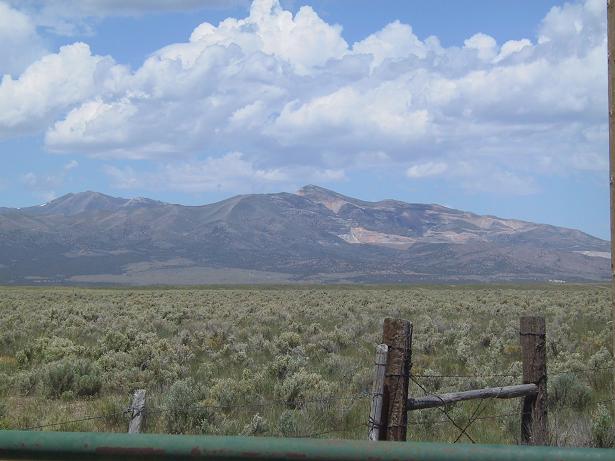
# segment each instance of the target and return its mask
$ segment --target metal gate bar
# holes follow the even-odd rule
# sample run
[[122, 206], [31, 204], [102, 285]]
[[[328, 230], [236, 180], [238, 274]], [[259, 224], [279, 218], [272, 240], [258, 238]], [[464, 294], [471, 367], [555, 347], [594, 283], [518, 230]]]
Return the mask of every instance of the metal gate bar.
[[527, 446], [443, 444], [439, 443], [389, 442], [251, 437], [223, 437], [143, 434], [0, 431], [0, 459], [61, 460], [181, 460], [237, 461], [252, 460], [293, 461], [303, 460], [356, 461], [571, 461], [615, 461], [615, 449], [566, 448]]

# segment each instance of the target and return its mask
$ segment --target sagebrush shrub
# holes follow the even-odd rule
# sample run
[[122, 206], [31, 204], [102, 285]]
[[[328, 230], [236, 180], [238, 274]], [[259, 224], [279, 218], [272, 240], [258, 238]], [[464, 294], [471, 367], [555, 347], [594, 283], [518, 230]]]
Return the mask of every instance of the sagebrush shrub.
[[43, 393], [47, 396], [53, 398], [59, 398], [65, 394], [65, 398], [72, 396], [92, 396], [97, 394], [100, 390], [102, 386], [102, 382], [99, 370], [89, 361], [84, 359], [70, 360], [64, 359], [59, 361], [48, 364], [43, 371], [41, 380], [43, 388]]
[[[370, 399], [359, 394], [371, 391], [375, 346], [382, 341], [382, 322], [385, 317], [401, 317], [414, 322], [412, 368], [415, 374], [485, 375], [521, 372], [518, 329], [520, 314], [545, 315], [547, 322], [547, 355], [552, 427], [561, 430], [558, 441], [565, 444], [591, 444], [591, 407], [587, 402], [587, 387], [594, 401], [604, 400], [610, 393], [611, 370], [597, 371], [612, 364], [610, 353], [610, 296], [606, 286], [473, 286], [469, 287], [328, 287], [113, 289], [0, 287], [0, 383], [0, 398], [6, 398], [10, 428], [26, 427], [70, 419], [74, 412], [95, 415], [128, 407], [133, 389], [148, 389], [148, 431], [223, 434], [303, 435], [338, 429], [344, 432], [327, 432], [330, 437], [363, 438]], [[504, 419], [477, 419], [469, 431], [479, 442], [515, 443], [519, 437], [518, 399], [483, 401], [483, 416], [511, 415]], [[409, 418], [425, 422], [410, 426], [408, 436], [416, 440], [454, 441], [456, 434], [439, 410], [410, 411]], [[468, 378], [419, 378], [426, 391], [441, 393], [519, 383], [518, 377]], [[127, 420], [121, 416], [60, 428], [71, 430], [126, 431]], [[460, 403], [451, 410], [460, 423], [469, 420], [476, 403]], [[560, 383], [556, 374], [572, 369], [578, 383]], [[583, 426], [583, 437], [563, 436], [569, 427]], [[92, 371], [74, 369], [78, 359], [91, 363]], [[410, 395], [423, 396], [424, 391], [412, 382]], [[256, 411], [265, 423], [254, 420]]]
[[549, 380], [548, 393], [549, 405], [554, 408], [561, 407], [571, 407], [578, 410], [582, 410], [588, 407], [591, 400], [591, 388], [579, 380], [578, 377], [571, 373], [565, 373], [556, 376]]
[[282, 435], [288, 437], [293, 436], [297, 434], [299, 429], [299, 416], [297, 412], [293, 410], [286, 409], [279, 416], [277, 425], [278, 429]]
[[191, 378], [187, 378], [176, 382], [170, 387], [164, 397], [163, 403], [165, 427], [167, 432], [172, 433], [188, 433], [197, 431], [206, 421], [210, 415], [207, 408], [200, 401], [206, 396], [203, 388]]
[[596, 447], [605, 448], [611, 448], [615, 446], [615, 430], [611, 414], [606, 406], [601, 403], [595, 409], [592, 413], [592, 432], [593, 442]]
[[324, 380], [320, 374], [311, 372], [301, 369], [296, 373], [289, 376], [281, 382], [276, 384], [274, 390], [276, 397], [284, 401], [289, 409], [294, 409], [302, 407], [307, 401], [320, 400], [324, 400], [331, 397], [334, 391], [334, 385]]

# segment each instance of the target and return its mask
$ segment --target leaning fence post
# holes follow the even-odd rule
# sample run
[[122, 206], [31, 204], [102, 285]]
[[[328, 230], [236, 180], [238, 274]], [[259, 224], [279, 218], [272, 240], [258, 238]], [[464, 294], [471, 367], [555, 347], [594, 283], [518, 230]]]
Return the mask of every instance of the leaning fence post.
[[373, 441], [378, 441], [382, 432], [382, 416], [383, 404], [384, 384], [386, 369], [388, 350], [387, 344], [381, 344], [376, 347], [375, 375], [372, 390], [372, 399], [368, 424], [368, 440]]
[[409, 375], [411, 366], [412, 323], [406, 320], [385, 318], [383, 329], [383, 343], [388, 346], [387, 362], [384, 385], [383, 400], [383, 418], [382, 425], [384, 430], [380, 432], [380, 439], [391, 441], [405, 441], [407, 432], [407, 410]]
[[130, 409], [131, 416], [131, 420], [129, 426], [128, 433], [140, 433], [144, 429], [145, 423], [144, 424], [145, 416], [145, 406], [146, 390], [140, 389], [135, 391]]
[[520, 337], [523, 365], [523, 383], [528, 384], [532, 383], [537, 385], [539, 391], [534, 395], [528, 395], [523, 400], [521, 420], [521, 444], [538, 445], [547, 445], [549, 440], [547, 409], [547, 380], [546, 357], [546, 339], [545, 318], [526, 316], [520, 318]]

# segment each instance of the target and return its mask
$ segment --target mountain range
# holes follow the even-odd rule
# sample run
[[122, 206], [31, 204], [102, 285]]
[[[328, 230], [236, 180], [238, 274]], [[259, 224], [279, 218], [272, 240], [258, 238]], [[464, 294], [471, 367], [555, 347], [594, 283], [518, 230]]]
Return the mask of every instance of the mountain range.
[[0, 208], [0, 284], [180, 284], [317, 282], [332, 283], [480, 282], [503, 281], [602, 281], [610, 278], [610, 243], [577, 230], [548, 225], [481, 215], [433, 204], [414, 204], [393, 200], [369, 202], [349, 197], [309, 184], [295, 193], [239, 195], [216, 203], [199, 206], [184, 206], [142, 198], [124, 199], [93, 192], [69, 194], [40, 206], [24, 208]]

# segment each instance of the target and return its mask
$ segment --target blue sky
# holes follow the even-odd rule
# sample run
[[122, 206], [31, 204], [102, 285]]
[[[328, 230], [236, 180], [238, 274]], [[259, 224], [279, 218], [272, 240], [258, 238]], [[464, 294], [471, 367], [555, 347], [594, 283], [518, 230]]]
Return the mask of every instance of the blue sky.
[[395, 198], [411, 202], [437, 203], [466, 210], [577, 228], [607, 239], [608, 235], [606, 19], [605, 1], [472, 1], [270, 0], [149, 0], [44, 0], [0, 0], [0, 41], [6, 44], [0, 53], [0, 158], [0, 206], [25, 206], [43, 202], [71, 191], [92, 190], [128, 197], [141, 196], [187, 204], [207, 203], [240, 193], [290, 191], [311, 182], [368, 200]]

